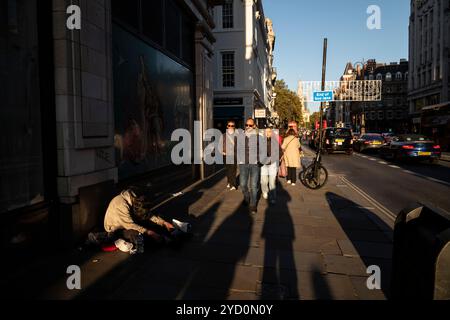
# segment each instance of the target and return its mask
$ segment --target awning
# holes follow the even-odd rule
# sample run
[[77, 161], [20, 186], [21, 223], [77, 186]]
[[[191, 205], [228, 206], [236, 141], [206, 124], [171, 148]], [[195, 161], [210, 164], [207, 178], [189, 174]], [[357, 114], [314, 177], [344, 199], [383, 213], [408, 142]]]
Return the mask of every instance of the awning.
[[431, 110], [437, 111], [440, 110], [440, 109], [445, 107], [450, 106], [450, 102], [447, 102], [439, 104], [423, 107], [425, 108], [422, 108], [422, 111], [426, 111]]

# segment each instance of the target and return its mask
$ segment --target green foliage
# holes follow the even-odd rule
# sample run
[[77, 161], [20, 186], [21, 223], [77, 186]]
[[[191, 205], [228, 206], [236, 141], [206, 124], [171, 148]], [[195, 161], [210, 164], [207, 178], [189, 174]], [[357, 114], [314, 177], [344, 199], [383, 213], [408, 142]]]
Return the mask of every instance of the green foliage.
[[286, 123], [291, 120], [294, 120], [298, 122], [300, 126], [303, 126], [304, 124], [302, 112], [302, 103], [300, 99], [295, 92], [291, 91], [287, 86], [284, 80], [277, 80], [275, 86], [276, 99], [275, 100], [275, 109], [279, 116], [282, 123]]
[[310, 122], [311, 126], [315, 126], [316, 121], [319, 122], [320, 120], [320, 112], [314, 112], [310, 117]]

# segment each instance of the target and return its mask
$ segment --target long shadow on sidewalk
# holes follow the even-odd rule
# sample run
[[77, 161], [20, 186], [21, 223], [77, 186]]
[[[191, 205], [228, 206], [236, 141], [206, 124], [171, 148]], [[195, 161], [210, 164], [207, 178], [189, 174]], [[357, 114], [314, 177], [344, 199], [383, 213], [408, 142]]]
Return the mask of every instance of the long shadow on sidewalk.
[[[195, 271], [186, 282], [178, 297], [183, 300], [198, 299], [203, 299], [226, 300], [230, 293], [230, 289], [235, 289], [243, 291], [250, 291], [250, 286], [255, 285], [245, 277], [246, 273], [250, 274], [252, 270], [245, 268], [238, 274], [237, 270], [239, 263], [244, 260], [250, 247], [251, 236], [251, 232], [253, 224], [253, 219], [245, 206], [242, 203], [232, 214], [228, 216], [218, 228], [208, 239], [202, 246], [200, 254], [204, 260], [198, 266]], [[230, 232], [237, 226], [241, 226], [246, 230], [236, 235], [231, 244], [218, 247], [216, 244], [231, 236]]]
[[[365, 286], [365, 279], [371, 275], [366, 273], [368, 267], [373, 265], [381, 267], [381, 290], [388, 299], [392, 265], [392, 228], [389, 226], [373, 212], [346, 198], [332, 192], [326, 192], [326, 198], [334, 215], [347, 236], [348, 240], [337, 240], [344, 256], [332, 256], [341, 260], [336, 261], [331, 261], [337, 269], [330, 271], [338, 273], [348, 274], [364, 282], [363, 286]], [[358, 265], [359, 257], [365, 265], [363, 266]], [[363, 288], [366, 294], [369, 290], [367, 288]]]
[[[276, 299], [281, 300], [289, 298], [299, 298], [297, 283], [297, 276], [293, 245], [295, 238], [295, 232], [292, 219], [287, 205], [292, 199], [288, 192], [284, 189], [280, 183], [277, 187], [278, 199], [277, 204], [266, 209], [262, 235], [265, 240], [264, 265], [262, 281], [261, 299], [268, 300]], [[274, 228], [283, 225], [282, 236], [274, 235]]]

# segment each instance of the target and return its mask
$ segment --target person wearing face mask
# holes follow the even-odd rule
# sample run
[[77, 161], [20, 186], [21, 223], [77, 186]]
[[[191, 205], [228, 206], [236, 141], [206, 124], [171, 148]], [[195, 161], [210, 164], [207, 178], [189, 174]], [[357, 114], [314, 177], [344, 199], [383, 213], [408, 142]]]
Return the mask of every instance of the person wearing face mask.
[[235, 126], [235, 121], [228, 121], [226, 133], [222, 136], [223, 142], [223, 153], [226, 172], [227, 178], [227, 188], [233, 191], [237, 189], [237, 180], [236, 176], [237, 172], [237, 142]]

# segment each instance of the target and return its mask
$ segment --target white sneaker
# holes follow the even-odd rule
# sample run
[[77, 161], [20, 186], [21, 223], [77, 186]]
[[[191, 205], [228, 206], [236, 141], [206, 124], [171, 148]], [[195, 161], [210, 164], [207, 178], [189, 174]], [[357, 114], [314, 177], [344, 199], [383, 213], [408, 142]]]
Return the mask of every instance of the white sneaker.
[[268, 194], [264, 193], [263, 192], [262, 197], [267, 200], [268, 198]]
[[231, 186], [230, 191], [234, 191], [237, 190], [236, 187], [232, 187]]
[[294, 183], [290, 184], [293, 186], [296, 186], [296, 184]]
[[288, 180], [287, 183], [290, 184], [291, 184], [291, 180]]
[[227, 184], [227, 188], [229, 189], [231, 187], [230, 184]]

